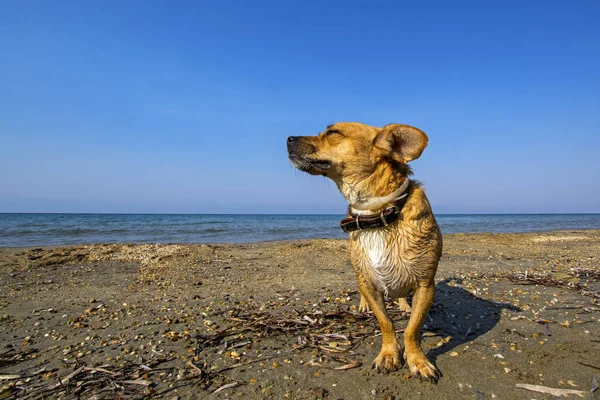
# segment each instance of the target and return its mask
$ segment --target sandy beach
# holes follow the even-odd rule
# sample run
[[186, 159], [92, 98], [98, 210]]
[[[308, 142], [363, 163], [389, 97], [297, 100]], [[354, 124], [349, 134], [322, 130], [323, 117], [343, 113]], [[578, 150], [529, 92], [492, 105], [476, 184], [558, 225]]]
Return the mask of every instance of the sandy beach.
[[[349, 258], [347, 240], [315, 240], [222, 245], [138, 245], [102, 244], [81, 246], [0, 250], [0, 398], [192, 398], [353, 399], [539, 399], [555, 397], [516, 387], [519, 383], [576, 391], [588, 398], [600, 373], [600, 231], [561, 231], [523, 234], [457, 234], [444, 236], [444, 254], [437, 276], [436, 299], [423, 334], [424, 349], [445, 375], [436, 386], [410, 377], [407, 368], [385, 375], [370, 368], [381, 344], [373, 314], [357, 312], [359, 297]], [[388, 305], [400, 336], [408, 318], [390, 301]]]

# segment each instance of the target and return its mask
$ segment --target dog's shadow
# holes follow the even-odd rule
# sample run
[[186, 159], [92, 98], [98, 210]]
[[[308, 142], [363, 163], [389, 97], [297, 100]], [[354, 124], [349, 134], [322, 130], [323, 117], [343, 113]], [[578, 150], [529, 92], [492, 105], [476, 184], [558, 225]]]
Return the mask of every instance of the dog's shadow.
[[422, 331], [433, 331], [443, 338], [452, 338], [440, 346], [429, 350], [428, 358], [435, 363], [437, 357], [465, 343], [469, 342], [490, 331], [499, 323], [503, 308], [513, 311], [521, 311], [521, 309], [510, 304], [490, 301], [481, 298], [459, 286], [463, 282], [458, 278], [448, 278], [436, 284], [436, 295], [434, 303], [430, 310], [426, 323], [427, 328]]

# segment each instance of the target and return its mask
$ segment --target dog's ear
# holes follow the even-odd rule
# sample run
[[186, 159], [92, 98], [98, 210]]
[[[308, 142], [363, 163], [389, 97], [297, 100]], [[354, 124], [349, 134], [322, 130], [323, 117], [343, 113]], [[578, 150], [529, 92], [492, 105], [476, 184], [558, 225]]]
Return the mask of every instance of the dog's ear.
[[384, 150], [388, 155], [398, 162], [405, 163], [417, 159], [428, 144], [428, 137], [423, 131], [411, 126], [399, 124], [390, 124], [385, 126], [375, 138], [373, 143], [377, 147]]

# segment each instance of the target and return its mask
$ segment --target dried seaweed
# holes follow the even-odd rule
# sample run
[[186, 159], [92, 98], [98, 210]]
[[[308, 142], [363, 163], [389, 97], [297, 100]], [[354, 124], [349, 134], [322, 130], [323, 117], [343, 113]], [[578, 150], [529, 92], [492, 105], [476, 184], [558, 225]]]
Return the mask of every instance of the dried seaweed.
[[565, 276], [570, 276], [570, 279], [557, 278], [556, 275], [548, 274], [541, 274], [517, 273], [504, 276], [512, 282], [519, 285], [538, 285], [562, 288], [578, 291], [582, 295], [600, 299], [600, 292], [591, 290], [587, 286], [580, 284], [580, 279], [584, 279], [589, 281], [596, 282], [600, 281], [600, 272], [594, 270], [577, 268], [579, 269], [571, 269], [571, 274]]
[[[90, 366], [78, 365], [70, 374], [51, 383], [30, 379], [33, 375], [7, 375], [2, 379], [11, 380], [19, 380], [9, 388], [10, 392], [6, 398], [19, 398], [30, 399], [50, 396], [67, 395], [71, 397], [88, 396], [102, 394], [109, 397], [131, 397], [163, 395], [186, 384], [201, 385], [205, 390], [222, 378], [228, 371], [255, 363], [286, 356], [304, 349], [309, 348], [318, 353], [313, 360], [306, 363], [307, 366], [316, 366], [335, 371], [341, 371], [358, 367], [361, 363], [346, 356], [353, 354], [353, 350], [360, 345], [364, 338], [377, 336], [377, 331], [357, 332], [353, 334], [348, 326], [356, 326], [357, 322], [372, 319], [372, 315], [357, 313], [345, 310], [323, 312], [318, 310], [311, 313], [275, 315], [263, 312], [250, 313], [246, 314], [232, 313], [235, 317], [226, 318], [232, 325], [211, 334], [199, 334], [194, 337], [196, 344], [193, 360], [188, 360], [183, 371], [173, 367], [154, 369], [157, 365], [166, 361], [162, 353], [156, 352], [163, 359], [155, 360], [152, 364], [128, 363], [121, 366], [115, 365]], [[280, 335], [295, 337], [291, 342], [291, 348], [245, 361], [217, 368], [203, 361], [203, 354], [219, 348], [230, 350], [246, 346], [257, 340]], [[158, 383], [157, 371], [167, 372], [171, 376], [177, 376], [176, 382], [181, 382], [159, 393], [154, 391]], [[233, 387], [239, 384], [235, 382], [219, 386], [213, 393]], [[3, 359], [12, 360], [19, 354], [5, 354]]]

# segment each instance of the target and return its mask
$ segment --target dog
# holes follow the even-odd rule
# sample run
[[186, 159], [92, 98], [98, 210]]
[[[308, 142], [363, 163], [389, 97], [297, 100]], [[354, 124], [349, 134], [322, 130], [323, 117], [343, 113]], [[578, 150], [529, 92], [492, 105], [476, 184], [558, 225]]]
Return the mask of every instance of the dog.
[[[420, 330], [434, 299], [435, 283], [434, 279], [442, 252], [442, 237], [428, 200], [419, 182], [408, 179], [412, 172], [407, 163], [418, 158], [428, 144], [428, 137], [423, 131], [408, 125], [390, 124], [380, 128], [358, 123], [343, 122], [330, 125], [317, 136], [292, 136], [287, 139], [288, 158], [296, 168], [313, 175], [321, 175], [333, 180], [349, 204], [348, 217], [340, 222], [342, 229], [349, 233], [351, 263], [355, 272], [361, 296], [361, 310], [371, 309], [378, 321], [382, 335], [382, 347], [372, 366], [384, 372], [398, 370], [402, 361], [406, 362], [412, 375], [436, 383], [442, 374], [426, 357], [421, 347]], [[393, 323], [386, 310], [384, 297], [400, 298], [401, 309], [409, 307], [405, 297], [413, 293], [410, 317], [404, 336], [403, 359]]]

